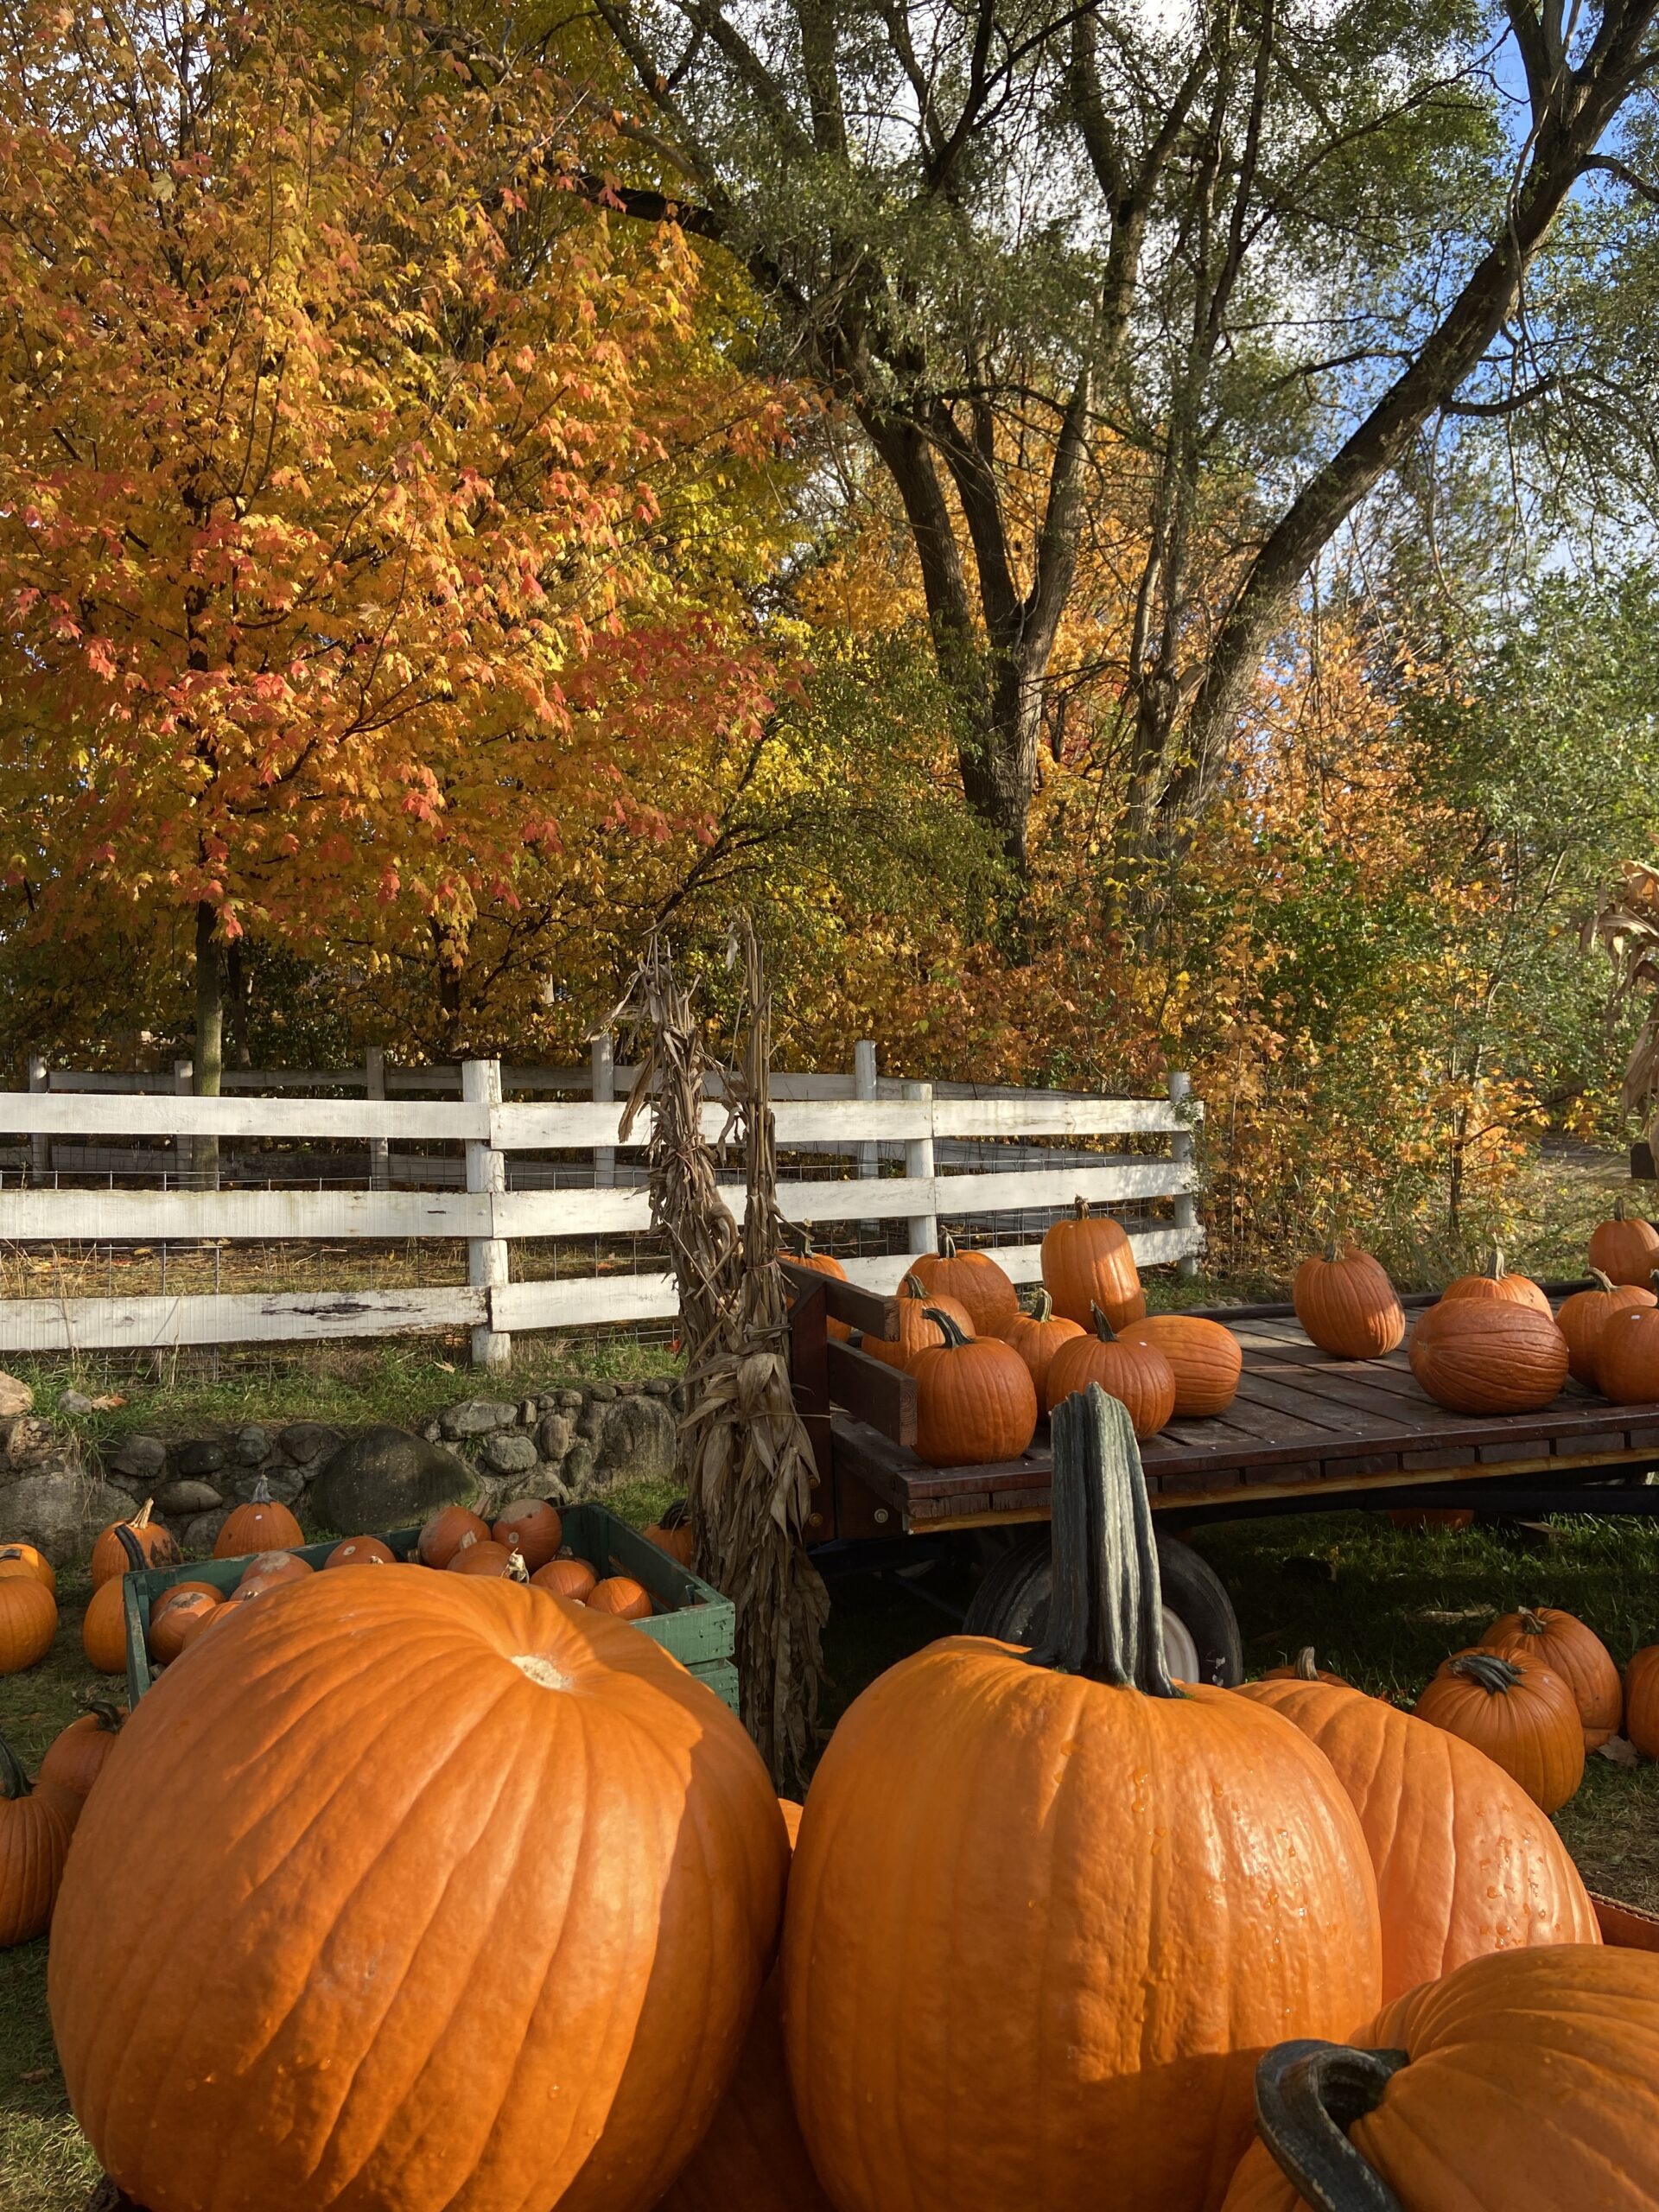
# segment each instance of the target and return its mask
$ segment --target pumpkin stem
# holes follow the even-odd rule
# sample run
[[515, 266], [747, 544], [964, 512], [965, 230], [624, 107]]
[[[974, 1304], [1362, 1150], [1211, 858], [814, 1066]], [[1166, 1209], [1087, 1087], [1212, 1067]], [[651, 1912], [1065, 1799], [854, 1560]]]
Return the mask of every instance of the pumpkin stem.
[[139, 1510], [126, 1525], [137, 1530], [143, 1530], [149, 1524], [154, 1498], [147, 1497]]
[[86, 1714], [96, 1719], [101, 1730], [113, 1733], [118, 1731], [127, 1716], [125, 1709], [110, 1700], [92, 1695], [83, 1695], [77, 1700]]
[[529, 1570], [515, 1540], [511, 1548], [505, 1573], [507, 1578], [521, 1583], [529, 1583]]
[[1592, 1267], [1589, 1270], [1596, 1289], [1602, 1292], [1611, 1292], [1616, 1287], [1611, 1278], [1601, 1270]]
[[1029, 1316], [1039, 1324], [1046, 1324], [1052, 1319], [1053, 1308], [1052, 1297], [1046, 1288], [1039, 1288], [1033, 1296], [1027, 1309]]
[[1101, 1342], [1112, 1343], [1116, 1341], [1116, 1333], [1105, 1313], [1097, 1304], [1091, 1301], [1090, 1309], [1094, 1328]]
[[1081, 1220], [1089, 1218], [1090, 1211], [1090, 1204], [1087, 1198], [1080, 1195], [1073, 1200], [1073, 1212], [1075, 1219]]
[[925, 1300], [927, 1293], [925, 1286], [914, 1274], [906, 1274], [899, 1287], [899, 1295], [913, 1300]]
[[15, 1802], [30, 1796], [32, 1788], [25, 1771], [4, 1735], [0, 1735], [0, 1799]]
[[948, 1232], [941, 1234], [940, 1242], [940, 1256], [948, 1261], [954, 1260], [957, 1255], [957, 1249], [954, 1239]]
[[1504, 1255], [1501, 1248], [1495, 1243], [1488, 1271], [1491, 1279], [1496, 1281], [1502, 1281], [1505, 1272]]
[[130, 1564], [124, 1573], [147, 1571], [150, 1562], [129, 1524], [118, 1524], [116, 1530], [118, 1537], [127, 1554]]
[[1335, 1264], [1341, 1256], [1338, 1240], [1333, 1236], [1326, 1241], [1323, 1256], [1327, 1264]]
[[1626, 1208], [1624, 1198], [1622, 1194], [1616, 1198], [1612, 1207], [1611, 1217], [1614, 1221], [1622, 1223], [1626, 1217]]
[[1522, 1607], [1519, 1611], [1519, 1618], [1523, 1633], [1532, 1636], [1543, 1636], [1548, 1632], [1548, 1624], [1536, 1609]]
[[1294, 1663], [1294, 1673], [1296, 1679], [1307, 1681], [1318, 1681], [1315, 1647], [1310, 1645], [1299, 1649]]
[[929, 1306], [925, 1308], [925, 1318], [939, 1329], [944, 1346], [951, 1348], [960, 1348], [970, 1340], [953, 1318], [939, 1307]]
[[264, 1505], [273, 1502], [265, 1475], [262, 1474], [257, 1478], [249, 1501], [255, 1505]]
[[1471, 1681], [1490, 1694], [1507, 1694], [1525, 1680], [1524, 1669], [1497, 1653], [1476, 1649], [1459, 1656], [1447, 1662], [1451, 1672]]
[[1313, 2212], [1402, 2212], [1400, 2200], [1348, 2138], [1347, 2129], [1381, 2103], [1392, 2076], [1409, 2062], [1409, 2053], [1401, 2050], [1366, 2050], [1313, 2040], [1297, 2040], [1279, 2044], [1264, 2054], [1255, 2074], [1257, 2130], [1272, 2157]]
[[1084, 1676], [1096, 1681], [1167, 1699], [1179, 1694], [1169, 1675], [1165, 1655], [1160, 1574], [1143, 1468], [1128, 1414], [1122, 1404], [1092, 1382], [1086, 1392], [1067, 1396], [1052, 1414], [1052, 1593], [1048, 1637], [1043, 1648], [1028, 1655], [1030, 1662]]

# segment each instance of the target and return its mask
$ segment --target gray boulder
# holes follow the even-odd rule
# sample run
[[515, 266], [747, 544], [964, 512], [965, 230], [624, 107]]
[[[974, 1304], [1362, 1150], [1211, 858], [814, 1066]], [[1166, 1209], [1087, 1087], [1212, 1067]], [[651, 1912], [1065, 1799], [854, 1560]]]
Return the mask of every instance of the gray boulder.
[[488, 1437], [482, 1446], [480, 1456], [485, 1465], [494, 1473], [503, 1475], [527, 1472], [536, 1468], [539, 1462], [535, 1439], [516, 1429], [511, 1432], [498, 1433]]
[[672, 1400], [676, 1387], [674, 1378], [667, 1376], [648, 1377], [641, 1386], [645, 1394], [659, 1399]]
[[294, 1508], [311, 1478], [309, 1470], [299, 1468], [282, 1458], [273, 1459], [264, 1469], [233, 1465], [221, 1479], [221, 1487], [239, 1502], [251, 1502], [260, 1480], [264, 1482], [270, 1498]]
[[174, 1465], [180, 1476], [194, 1478], [204, 1478], [219, 1472], [226, 1465], [227, 1453], [223, 1444], [214, 1440], [198, 1440], [176, 1447], [174, 1455]]
[[420, 1522], [441, 1504], [454, 1501], [470, 1503], [480, 1489], [475, 1473], [458, 1455], [403, 1429], [382, 1425], [345, 1441], [332, 1455], [314, 1480], [310, 1498], [311, 1517], [321, 1526], [348, 1535], [385, 1530]]
[[222, 1527], [233, 1509], [226, 1504], [199, 1515], [191, 1520], [178, 1532], [181, 1546], [188, 1557], [202, 1557], [211, 1555]]
[[453, 1440], [487, 1434], [515, 1425], [517, 1417], [516, 1405], [482, 1399], [471, 1399], [446, 1408], [439, 1417], [442, 1436]]
[[162, 1440], [148, 1434], [137, 1433], [128, 1436], [105, 1456], [106, 1471], [112, 1476], [134, 1484], [155, 1485], [160, 1480], [167, 1463], [167, 1446]]
[[80, 1418], [90, 1414], [96, 1410], [92, 1398], [83, 1392], [72, 1389], [60, 1392], [57, 1402], [57, 1411], [60, 1415], [69, 1418]]
[[72, 1460], [79, 1450], [72, 1433], [59, 1432], [48, 1419], [24, 1414], [5, 1422], [4, 1459], [8, 1469], [22, 1471], [54, 1469]]
[[32, 1411], [34, 1402], [32, 1388], [8, 1373], [0, 1372], [0, 1418], [9, 1418]]
[[233, 1442], [234, 1456], [240, 1464], [257, 1467], [270, 1456], [271, 1450], [270, 1441], [264, 1428], [256, 1424], [250, 1424], [238, 1429]]
[[277, 1440], [278, 1446], [286, 1458], [296, 1465], [308, 1466], [321, 1460], [337, 1450], [342, 1441], [340, 1432], [327, 1424], [305, 1421], [290, 1424], [281, 1431]]
[[572, 1495], [578, 1496], [593, 1485], [594, 1469], [594, 1447], [592, 1442], [579, 1438], [571, 1445], [560, 1469], [560, 1479]]
[[619, 1396], [619, 1389], [616, 1384], [607, 1382], [594, 1382], [587, 1386], [585, 1395], [587, 1401], [593, 1404], [605, 1404], [615, 1402]]
[[168, 1526], [177, 1526], [196, 1516], [216, 1510], [224, 1502], [220, 1494], [207, 1482], [194, 1479], [180, 1479], [162, 1485], [155, 1494], [156, 1509]]
[[130, 1517], [132, 1502], [124, 1491], [69, 1466], [60, 1466], [27, 1474], [4, 1492], [5, 1529], [11, 1539], [35, 1544], [56, 1568], [86, 1559], [97, 1532], [112, 1522]]
[[572, 1427], [569, 1420], [562, 1414], [550, 1413], [543, 1418], [537, 1431], [536, 1441], [540, 1458], [554, 1465], [562, 1463], [572, 1442]]
[[677, 1439], [677, 1424], [664, 1402], [641, 1395], [621, 1398], [606, 1408], [604, 1424], [595, 1441], [594, 1471], [595, 1481], [604, 1487], [619, 1480], [665, 1478], [674, 1472]]

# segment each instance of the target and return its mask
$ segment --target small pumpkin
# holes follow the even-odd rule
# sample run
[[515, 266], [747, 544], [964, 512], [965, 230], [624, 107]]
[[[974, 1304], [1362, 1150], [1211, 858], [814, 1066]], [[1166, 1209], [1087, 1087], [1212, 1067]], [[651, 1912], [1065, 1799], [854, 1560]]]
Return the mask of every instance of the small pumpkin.
[[957, 1300], [946, 1296], [931, 1297], [913, 1271], [903, 1279], [895, 1298], [893, 1338], [880, 1340], [864, 1334], [859, 1346], [866, 1355], [909, 1371], [918, 1351], [935, 1348], [944, 1341], [942, 1331], [926, 1314], [931, 1304], [950, 1317], [963, 1334], [970, 1338], [978, 1333], [968, 1309]]
[[52, 1783], [83, 1801], [99, 1776], [126, 1716], [125, 1708], [106, 1699], [87, 1700], [88, 1711], [58, 1732], [41, 1760], [38, 1778], [41, 1783]]
[[151, 1662], [158, 1667], [166, 1666], [177, 1657], [207, 1617], [219, 1609], [219, 1600], [198, 1590], [181, 1591], [168, 1605], [152, 1617], [148, 1639], [148, 1649]]
[[585, 1601], [592, 1611], [613, 1615], [626, 1621], [639, 1621], [651, 1618], [653, 1609], [650, 1593], [636, 1580], [625, 1575], [613, 1575], [597, 1581]]
[[[801, 1249], [786, 1255], [792, 1263], [831, 1279], [844, 1281], [849, 1280], [844, 1265], [832, 1255], [817, 1251], [809, 1236], [801, 1231]], [[846, 1342], [853, 1332], [849, 1324], [830, 1315], [825, 1320], [826, 1334], [834, 1339]]]
[[1659, 1401], [1659, 1306], [1637, 1306], [1609, 1318], [1597, 1341], [1596, 1361], [1597, 1383], [1603, 1395], [1617, 1405], [1636, 1405]]
[[1628, 1284], [1617, 1284], [1600, 1270], [1594, 1270], [1596, 1287], [1568, 1295], [1555, 1312], [1555, 1320], [1568, 1344], [1569, 1370], [1573, 1378], [1588, 1388], [1599, 1388], [1597, 1357], [1599, 1344], [1607, 1323], [1620, 1312], [1659, 1305], [1651, 1288]]
[[527, 1581], [529, 1578], [523, 1558], [511, 1547], [489, 1537], [480, 1541], [467, 1538], [458, 1547], [444, 1571], [459, 1575]]
[[497, 1516], [492, 1531], [493, 1540], [520, 1553], [528, 1571], [533, 1572], [556, 1556], [563, 1540], [563, 1521], [558, 1510], [546, 1499], [524, 1497], [505, 1505]]
[[1545, 1813], [1553, 1813], [1575, 1793], [1583, 1777], [1585, 1758], [1584, 1732], [1573, 1692], [1565, 1681], [1535, 1662], [1477, 1647], [1448, 1657], [1422, 1691], [1414, 1707], [1418, 1717], [1470, 1742], [1511, 1776]]
[[1036, 1393], [1026, 1364], [1010, 1346], [994, 1336], [969, 1337], [943, 1308], [930, 1306], [924, 1310], [941, 1332], [942, 1344], [916, 1354], [912, 1369], [917, 1382], [917, 1455], [936, 1467], [985, 1464], [1018, 1459], [1031, 1443], [1038, 1419]]
[[10, 1948], [40, 1936], [51, 1921], [81, 1802], [69, 1789], [48, 1780], [31, 1786], [10, 1745], [0, 1736], [0, 1948]]
[[256, 1554], [250, 1560], [238, 1581], [238, 1591], [251, 1582], [264, 1582], [271, 1586], [306, 1580], [316, 1571], [309, 1562], [291, 1551], [275, 1550]]
[[0, 1580], [0, 1676], [19, 1673], [38, 1663], [48, 1654], [57, 1632], [58, 1610], [55, 1596], [30, 1574]]
[[419, 1561], [431, 1568], [445, 1568], [466, 1537], [475, 1542], [490, 1538], [490, 1527], [482, 1518], [461, 1504], [450, 1504], [439, 1509], [421, 1528], [416, 1548]]
[[1594, 1751], [1618, 1731], [1623, 1716], [1623, 1689], [1619, 1671], [1600, 1638], [1582, 1621], [1559, 1608], [1524, 1608], [1494, 1619], [1479, 1639], [1486, 1648], [1529, 1657], [1567, 1682], [1580, 1713], [1586, 1751]]
[[1413, 1374], [1427, 1395], [1446, 1408], [1471, 1414], [1502, 1414], [1542, 1408], [1559, 1394], [1567, 1379], [1568, 1357], [1566, 1340], [1548, 1313], [1514, 1301], [1451, 1297], [1450, 1294], [1417, 1319], [1408, 1352]]
[[1381, 1262], [1352, 1243], [1332, 1240], [1322, 1255], [1313, 1255], [1300, 1264], [1293, 1282], [1293, 1306], [1301, 1329], [1318, 1348], [1343, 1359], [1376, 1359], [1392, 1352], [1405, 1340], [1406, 1321], [1402, 1302]]
[[[93, 1591], [82, 1619], [82, 1646], [88, 1662], [97, 1672], [110, 1675], [124, 1675], [128, 1660], [124, 1575], [107, 1580]], [[148, 1565], [137, 1536], [128, 1524], [117, 1524], [129, 1564], [126, 1572], [143, 1572]]]
[[998, 1336], [1019, 1311], [1018, 1294], [1011, 1280], [990, 1253], [959, 1248], [949, 1234], [942, 1236], [939, 1253], [916, 1257], [907, 1270], [921, 1285], [931, 1303], [938, 1292], [964, 1307], [978, 1336]]
[[1507, 1271], [1502, 1249], [1495, 1244], [1491, 1259], [1484, 1271], [1471, 1272], [1453, 1280], [1442, 1293], [1441, 1302], [1467, 1300], [1520, 1305], [1553, 1319], [1553, 1312], [1548, 1297], [1535, 1281], [1522, 1274]]
[[1146, 1318], [1146, 1306], [1130, 1239], [1118, 1221], [1092, 1213], [1089, 1202], [1079, 1196], [1074, 1202], [1071, 1214], [1051, 1225], [1043, 1236], [1040, 1262], [1043, 1281], [1059, 1314], [1088, 1331], [1095, 1306], [1105, 1312], [1116, 1330]]
[[642, 1531], [647, 1541], [689, 1571], [694, 1564], [695, 1538], [690, 1523], [688, 1502], [682, 1498], [675, 1501], [665, 1510], [660, 1521], [649, 1525]]
[[531, 1585], [570, 1602], [584, 1604], [596, 1586], [597, 1578], [594, 1569], [585, 1561], [571, 1557], [555, 1559], [531, 1576]]
[[1056, 1353], [1063, 1344], [1086, 1333], [1080, 1325], [1055, 1313], [1052, 1298], [1046, 1287], [1034, 1292], [1029, 1309], [1020, 1311], [1004, 1330], [1003, 1338], [1019, 1355], [1030, 1372], [1041, 1414], [1050, 1410], [1046, 1393], [1047, 1376]]
[[257, 1477], [249, 1501], [233, 1510], [223, 1524], [214, 1545], [215, 1558], [233, 1558], [260, 1552], [292, 1552], [304, 1542], [303, 1532], [297, 1519], [286, 1506], [272, 1498], [265, 1477]]
[[1138, 1332], [1119, 1337], [1102, 1308], [1094, 1309], [1094, 1335], [1084, 1334], [1059, 1349], [1049, 1370], [1048, 1390], [1052, 1408], [1095, 1383], [1127, 1406], [1137, 1440], [1153, 1436], [1165, 1427], [1173, 1414], [1176, 1389], [1174, 1374], [1162, 1352]]
[[1588, 1258], [1591, 1268], [1619, 1286], [1647, 1287], [1659, 1265], [1659, 1232], [1649, 1221], [1629, 1214], [1623, 1197], [1615, 1200], [1611, 1217], [1599, 1224], [1589, 1237]]
[[56, 1579], [54, 1567], [35, 1546], [25, 1542], [15, 1541], [0, 1546], [0, 1578], [20, 1573], [32, 1575], [56, 1597]]
[[150, 1623], [152, 1628], [169, 1607], [187, 1594], [200, 1593], [216, 1604], [224, 1602], [226, 1593], [216, 1586], [202, 1580], [185, 1580], [170, 1584], [156, 1596], [151, 1606]]
[[166, 1528], [151, 1518], [153, 1500], [146, 1499], [137, 1513], [126, 1522], [110, 1524], [95, 1539], [91, 1557], [91, 1577], [94, 1592], [108, 1581], [132, 1570], [130, 1556], [119, 1531], [127, 1529], [140, 1548], [139, 1568], [179, 1565], [182, 1556], [175, 1540]]
[[1354, 1687], [1340, 1675], [1317, 1668], [1315, 1648], [1311, 1645], [1300, 1648], [1294, 1662], [1266, 1670], [1262, 1679], [1268, 1681], [1294, 1681], [1309, 1683], [1319, 1683], [1350, 1690]]
[[324, 1562], [325, 1569], [357, 1565], [390, 1565], [397, 1563], [396, 1554], [381, 1540], [372, 1535], [360, 1535], [345, 1539], [334, 1547]]
[[1174, 1419], [1216, 1417], [1224, 1413], [1234, 1401], [1242, 1373], [1243, 1352], [1239, 1338], [1222, 1324], [1198, 1316], [1171, 1313], [1147, 1317], [1127, 1332], [1135, 1338], [1153, 1344], [1166, 1359], [1175, 1380]]
[[1637, 1751], [1648, 1758], [1659, 1760], [1659, 1645], [1648, 1645], [1637, 1650], [1627, 1664], [1624, 1675], [1624, 1734]]

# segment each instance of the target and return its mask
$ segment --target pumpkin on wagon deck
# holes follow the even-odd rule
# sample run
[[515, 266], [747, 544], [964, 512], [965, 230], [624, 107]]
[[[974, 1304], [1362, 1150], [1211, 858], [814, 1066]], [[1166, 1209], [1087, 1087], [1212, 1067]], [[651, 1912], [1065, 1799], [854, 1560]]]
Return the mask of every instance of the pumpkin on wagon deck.
[[1466, 1274], [1453, 1280], [1442, 1293], [1441, 1303], [1467, 1300], [1484, 1303], [1516, 1304], [1553, 1319], [1549, 1300], [1538, 1284], [1529, 1277], [1507, 1270], [1502, 1249], [1495, 1245], [1486, 1269]]
[[1010, 1278], [990, 1253], [958, 1247], [950, 1235], [944, 1234], [938, 1254], [920, 1255], [911, 1262], [906, 1273], [919, 1282], [931, 1302], [934, 1294], [941, 1293], [966, 1309], [977, 1336], [997, 1336], [1019, 1313], [1018, 1294]]
[[1589, 1238], [1587, 1255], [1591, 1268], [1611, 1279], [1614, 1285], [1646, 1287], [1659, 1266], [1659, 1232], [1649, 1220], [1629, 1215], [1624, 1198], [1616, 1198], [1611, 1217], [1599, 1224]]
[[1333, 1357], [1349, 1359], [1377, 1359], [1397, 1349], [1405, 1338], [1406, 1321], [1402, 1302], [1382, 1264], [1350, 1241], [1343, 1243], [1332, 1239], [1320, 1254], [1303, 1261], [1293, 1281], [1293, 1306], [1298, 1320], [1311, 1342]]
[[1598, 1388], [1613, 1404], [1642, 1405], [1659, 1399], [1659, 1306], [1637, 1306], [1609, 1317], [1596, 1342], [1596, 1376]]
[[1237, 1336], [1220, 1323], [1196, 1315], [1172, 1313], [1151, 1316], [1134, 1325], [1126, 1332], [1132, 1338], [1154, 1345], [1168, 1363], [1176, 1383], [1173, 1418], [1212, 1418], [1225, 1413], [1235, 1399], [1242, 1373], [1243, 1349]]
[[1003, 1338], [1020, 1356], [1031, 1375], [1041, 1414], [1050, 1411], [1046, 1386], [1049, 1371], [1060, 1346], [1085, 1334], [1080, 1325], [1054, 1313], [1053, 1301], [1046, 1288], [1036, 1291], [1028, 1309], [1022, 1309], [1002, 1332]]
[[689, 2158], [731, 2077], [774, 1942], [788, 1852], [781, 1813], [759, 1754], [721, 1702], [635, 1628], [558, 1604], [538, 1591], [396, 1567], [373, 1573], [324, 1573], [243, 1608], [235, 1631], [208, 1635], [136, 1708], [83, 1812], [56, 1918], [48, 1980], [53, 2027], [73, 2107], [108, 2175], [147, 2212], [226, 2212], [252, 2205], [324, 2212], [347, 2202], [423, 2212], [647, 2212]]
[[1076, 1198], [1071, 1216], [1055, 1222], [1045, 1233], [1041, 1247], [1041, 1274], [1058, 1314], [1088, 1330], [1096, 1306], [1105, 1313], [1116, 1330], [1146, 1318], [1146, 1304], [1130, 1239], [1120, 1223], [1109, 1217], [1093, 1214], [1088, 1199]]
[[911, 1367], [917, 1382], [917, 1457], [940, 1468], [1017, 1459], [1031, 1443], [1038, 1420], [1037, 1398], [1028, 1370], [1012, 1347], [994, 1336], [970, 1337], [940, 1307], [924, 1309], [942, 1336], [942, 1344], [917, 1354]]
[[949, 1317], [965, 1337], [973, 1338], [979, 1333], [965, 1305], [945, 1294], [931, 1295], [913, 1271], [902, 1280], [893, 1301], [893, 1335], [888, 1338], [876, 1338], [865, 1332], [861, 1336], [859, 1350], [882, 1363], [909, 1370], [918, 1352], [937, 1347], [945, 1341], [941, 1326], [927, 1318], [930, 1306]]
[[1084, 1333], [1059, 1348], [1049, 1370], [1047, 1387], [1052, 1410], [1068, 1396], [1096, 1384], [1127, 1407], [1137, 1439], [1148, 1438], [1161, 1430], [1173, 1415], [1176, 1396], [1176, 1377], [1160, 1350], [1143, 1337], [1137, 1325], [1120, 1337], [1098, 1306], [1093, 1311], [1094, 1334]]
[[1452, 1298], [1448, 1295], [1420, 1316], [1412, 1332], [1408, 1354], [1412, 1373], [1426, 1394], [1438, 1403], [1459, 1413], [1495, 1414], [1540, 1409], [1552, 1402], [1567, 1380], [1567, 1343], [1550, 1315], [1518, 1302]]
[[1568, 1344], [1570, 1374], [1587, 1388], [1599, 1388], [1598, 1354], [1605, 1328], [1618, 1313], [1640, 1307], [1653, 1307], [1659, 1303], [1650, 1287], [1616, 1284], [1605, 1274], [1594, 1268], [1595, 1287], [1567, 1295], [1556, 1310], [1554, 1319]]

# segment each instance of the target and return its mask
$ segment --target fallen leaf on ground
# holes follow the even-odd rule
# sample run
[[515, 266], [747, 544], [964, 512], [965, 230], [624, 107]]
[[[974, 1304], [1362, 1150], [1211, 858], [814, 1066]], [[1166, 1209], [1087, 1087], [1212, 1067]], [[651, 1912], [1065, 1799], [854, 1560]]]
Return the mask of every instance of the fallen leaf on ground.
[[1635, 1747], [1628, 1739], [1614, 1734], [1597, 1748], [1598, 1755], [1620, 1766], [1635, 1767], [1639, 1764], [1639, 1756]]

